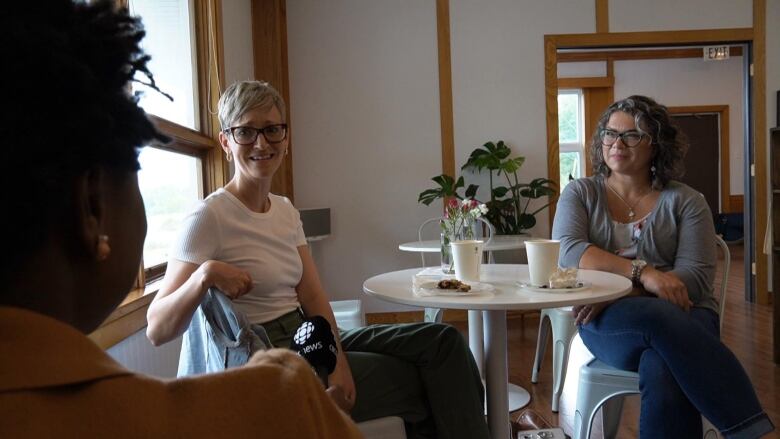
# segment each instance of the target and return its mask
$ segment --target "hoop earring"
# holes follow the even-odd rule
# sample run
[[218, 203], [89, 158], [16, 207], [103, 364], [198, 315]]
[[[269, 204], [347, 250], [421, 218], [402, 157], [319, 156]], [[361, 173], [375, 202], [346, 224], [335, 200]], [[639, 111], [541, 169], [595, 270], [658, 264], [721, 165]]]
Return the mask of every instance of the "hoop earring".
[[227, 151], [226, 158], [228, 162], [232, 162], [232, 153], [231, 151]]
[[111, 253], [111, 249], [109, 243], [109, 239], [108, 235], [99, 235], [98, 240], [96, 246], [96, 260], [100, 262], [107, 260]]

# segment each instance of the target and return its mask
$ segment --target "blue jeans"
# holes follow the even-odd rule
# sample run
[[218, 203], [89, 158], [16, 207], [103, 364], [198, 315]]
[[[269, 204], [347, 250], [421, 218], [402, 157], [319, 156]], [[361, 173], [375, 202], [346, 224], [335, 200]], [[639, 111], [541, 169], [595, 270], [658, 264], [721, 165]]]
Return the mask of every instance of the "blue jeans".
[[595, 320], [578, 328], [581, 338], [590, 351], [603, 362], [620, 369], [638, 371], [641, 396], [640, 433], [641, 438], [698, 438], [702, 436], [701, 414], [711, 421], [727, 439], [757, 438], [773, 430], [774, 426], [762, 409], [749, 379], [736, 357], [719, 339], [718, 316], [714, 311], [703, 308], [694, 308], [687, 312], [665, 300], [651, 297], [631, 297], [619, 300], [605, 308]]

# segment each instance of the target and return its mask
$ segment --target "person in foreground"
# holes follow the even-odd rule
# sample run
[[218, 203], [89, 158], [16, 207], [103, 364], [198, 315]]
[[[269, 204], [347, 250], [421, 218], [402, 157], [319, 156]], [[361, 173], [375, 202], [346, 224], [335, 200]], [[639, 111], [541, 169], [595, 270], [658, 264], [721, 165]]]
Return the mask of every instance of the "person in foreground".
[[749, 379], [737, 359], [719, 339], [718, 307], [712, 293], [716, 261], [715, 234], [711, 212], [703, 196], [693, 189], [673, 179], [682, 175], [687, 142], [670, 118], [667, 108], [644, 96], [632, 96], [612, 104], [600, 118], [590, 151], [595, 176], [576, 180], [568, 184], [558, 201], [552, 236], [561, 241], [560, 266], [609, 271], [632, 279], [635, 289], [628, 297], [609, 303], [575, 307], [574, 312], [582, 341], [595, 356], [611, 366], [638, 372], [641, 397], [640, 434], [642, 438], [682, 437], [695, 438], [702, 436], [701, 414], [705, 416], [728, 438], [757, 438], [773, 430], [773, 425], [762, 409]]
[[[148, 311], [147, 335], [155, 345], [167, 342], [182, 334], [197, 321], [193, 316], [210, 287], [216, 287], [232, 299], [232, 306], [251, 324], [260, 326], [275, 347], [288, 347], [295, 331], [306, 316], [323, 316], [335, 330], [337, 324], [306, 243], [299, 214], [287, 198], [270, 193], [272, 179], [288, 152], [288, 130], [283, 99], [273, 87], [262, 81], [243, 81], [230, 85], [220, 98], [218, 110], [221, 125], [220, 142], [229, 160], [235, 164], [235, 175], [227, 185], [207, 197], [189, 216], [172, 251], [163, 283]], [[414, 323], [401, 325], [374, 325], [342, 332], [334, 331], [338, 348], [335, 370], [329, 375], [330, 390], [339, 389], [344, 398], [341, 405], [358, 421], [392, 415], [404, 418], [409, 437], [480, 438], [489, 436], [483, 410], [483, 388], [475, 362], [463, 338], [455, 328], [444, 324]], [[183, 343], [180, 365], [197, 359], [186, 358], [190, 348]]]
[[8, 160], [0, 177], [7, 232], [4, 236], [0, 280], [0, 438], [161, 438], [165, 437], [292, 438], [362, 438], [351, 419], [330, 399], [305, 361], [287, 350], [272, 350], [255, 355], [246, 367], [205, 377], [164, 381], [138, 375], [123, 368], [84, 335], [95, 330], [130, 290], [138, 270], [146, 228], [145, 215], [136, 175], [138, 167], [136, 147], [154, 140], [163, 141], [126, 87], [136, 72], [148, 74], [145, 57], [138, 45], [144, 34], [140, 22], [123, 11], [115, 11], [111, 1], [97, 1], [90, 5], [54, 0], [46, 2], [4, 2], [0, 8], [0, 51], [7, 60], [0, 72], [0, 79], [6, 86], [0, 129]]

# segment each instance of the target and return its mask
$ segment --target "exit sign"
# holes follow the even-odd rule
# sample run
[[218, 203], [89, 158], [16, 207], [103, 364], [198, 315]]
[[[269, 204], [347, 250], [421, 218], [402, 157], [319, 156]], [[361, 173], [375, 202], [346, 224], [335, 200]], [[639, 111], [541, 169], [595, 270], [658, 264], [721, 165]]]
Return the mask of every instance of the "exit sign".
[[729, 58], [729, 46], [708, 46], [703, 48], [703, 57], [705, 61], [711, 61], [724, 60]]

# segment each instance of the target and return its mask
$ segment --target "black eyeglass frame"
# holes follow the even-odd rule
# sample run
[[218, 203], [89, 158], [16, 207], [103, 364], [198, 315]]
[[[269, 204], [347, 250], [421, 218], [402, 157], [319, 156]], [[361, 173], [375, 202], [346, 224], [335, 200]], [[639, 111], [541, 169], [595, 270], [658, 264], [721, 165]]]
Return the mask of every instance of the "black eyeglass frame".
[[[281, 124], [273, 124], [262, 128], [258, 128], [247, 126], [239, 126], [227, 128], [222, 131], [225, 133], [229, 133], [236, 144], [243, 145], [251, 145], [257, 142], [258, 135], [262, 135], [268, 144], [277, 144], [286, 140], [288, 133], [288, 124], [283, 123]], [[246, 143], [242, 143], [237, 140], [234, 131], [240, 128], [253, 130], [255, 134], [253, 141]], [[283, 138], [277, 141], [271, 141], [266, 134], [266, 130], [282, 127], [284, 131], [284, 135]]]
[[[618, 139], [620, 139], [624, 146], [628, 148], [634, 148], [640, 145], [645, 137], [651, 138], [650, 134], [643, 133], [637, 130], [629, 130], [619, 133], [615, 130], [604, 128], [599, 133], [599, 138], [601, 141], [603, 147], [608, 147], [610, 148], [614, 146]], [[639, 139], [635, 144], [631, 145], [627, 142], [625, 136], [629, 134], [639, 134]], [[610, 144], [605, 143], [604, 138], [607, 132], [615, 133], [615, 140]]]

